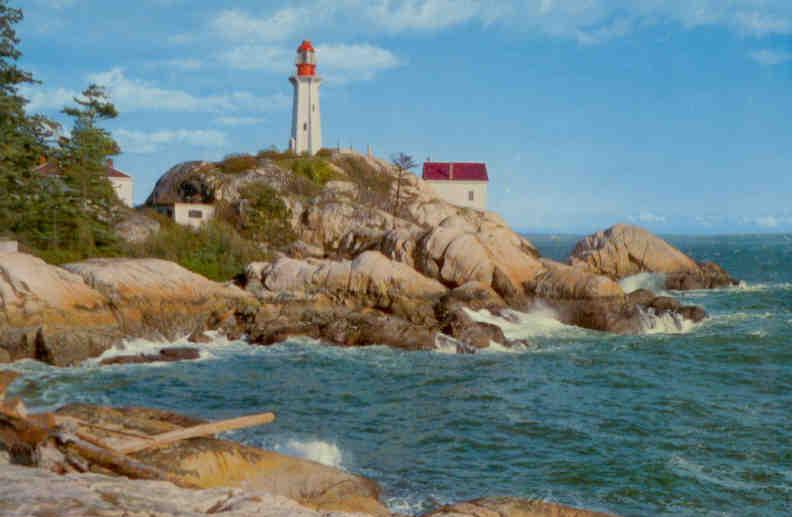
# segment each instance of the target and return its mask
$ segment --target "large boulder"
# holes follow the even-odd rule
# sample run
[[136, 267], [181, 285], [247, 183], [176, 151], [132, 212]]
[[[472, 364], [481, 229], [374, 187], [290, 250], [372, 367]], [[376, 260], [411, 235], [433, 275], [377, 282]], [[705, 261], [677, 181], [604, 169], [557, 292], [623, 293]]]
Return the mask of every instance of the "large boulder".
[[619, 279], [646, 272], [663, 273], [667, 275], [667, 287], [675, 289], [691, 289], [721, 287], [737, 284], [735, 280], [719, 267], [710, 263], [704, 264], [698, 263], [662, 239], [641, 228], [628, 225], [619, 224], [589, 236], [577, 243], [570, 257], [570, 263], [574, 266], [615, 279]]
[[541, 262], [545, 269], [536, 275], [535, 279], [527, 283], [526, 288], [537, 297], [552, 299], [568, 299], [585, 300], [607, 298], [619, 298], [624, 296], [624, 291], [616, 282], [604, 276], [595, 274], [547, 259], [542, 259]]
[[174, 339], [208, 328], [213, 328], [236, 315], [255, 311], [257, 304], [253, 296], [232, 285], [226, 285], [211, 281], [172, 262], [156, 259], [93, 259], [65, 265], [65, 269], [81, 277], [92, 288], [101, 293], [110, 300], [120, 319], [125, 336]]
[[95, 357], [122, 340], [123, 334], [111, 303], [107, 296], [86, 284], [80, 276], [55, 266], [49, 265], [39, 258], [21, 253], [0, 253], [0, 362], [30, 358], [37, 359], [59, 366], [71, 365], [86, 358]]
[[615, 517], [614, 514], [585, 510], [554, 503], [536, 500], [529, 500], [510, 497], [497, 497], [495, 498], [485, 498], [472, 501], [444, 506], [424, 516], [425, 517]]
[[[272, 495], [286, 497], [310, 508], [325, 511], [364, 512], [373, 515], [389, 515], [379, 500], [379, 487], [375, 482], [322, 464], [251, 447], [234, 442], [207, 437], [179, 441], [158, 449], [143, 451], [129, 455], [135, 460], [163, 471], [192, 486], [203, 489], [224, 487], [266, 492]], [[76, 418], [94, 425], [128, 433], [161, 434], [204, 422], [165, 411], [145, 408], [112, 408], [82, 404], [73, 404], [60, 409], [56, 414]], [[109, 443], [118, 438], [118, 434], [111, 434], [91, 426], [85, 430]]]
[[516, 234], [496, 218], [483, 217], [478, 222], [459, 216], [448, 218], [421, 238], [416, 247], [416, 268], [426, 275], [437, 279], [449, 287], [458, 287], [470, 282], [477, 282], [493, 288], [499, 295], [507, 299], [522, 296], [524, 283], [532, 281], [544, 268], [530, 242]]
[[431, 314], [431, 306], [435, 300], [444, 295], [447, 290], [442, 284], [424, 276], [405, 264], [391, 260], [377, 251], [366, 251], [350, 261], [302, 260], [283, 258], [272, 264], [252, 264], [246, 269], [250, 286], [263, 287], [265, 291], [259, 291], [260, 295], [283, 292], [302, 294], [321, 293], [331, 296], [339, 303], [349, 303], [362, 307], [377, 308], [414, 321], [422, 321]]

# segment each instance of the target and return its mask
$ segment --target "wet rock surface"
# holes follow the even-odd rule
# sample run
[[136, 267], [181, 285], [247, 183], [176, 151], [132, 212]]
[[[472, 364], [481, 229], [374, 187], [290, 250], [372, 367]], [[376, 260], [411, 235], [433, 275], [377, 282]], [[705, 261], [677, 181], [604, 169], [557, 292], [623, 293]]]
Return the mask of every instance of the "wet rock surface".
[[121, 355], [105, 359], [100, 362], [101, 365], [138, 364], [160, 362], [173, 362], [200, 359], [200, 353], [198, 349], [185, 347], [162, 348], [158, 353], [154, 354]]
[[616, 517], [612, 514], [590, 511], [559, 504], [535, 500], [528, 500], [509, 497], [502, 497], [498, 498], [485, 498], [472, 501], [445, 506], [422, 517], [560, 517]]

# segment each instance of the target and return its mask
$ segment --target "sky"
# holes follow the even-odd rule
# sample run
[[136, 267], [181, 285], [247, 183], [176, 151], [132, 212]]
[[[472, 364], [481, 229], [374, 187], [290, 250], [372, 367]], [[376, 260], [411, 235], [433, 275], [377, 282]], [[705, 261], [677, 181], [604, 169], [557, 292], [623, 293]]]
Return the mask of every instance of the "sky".
[[489, 209], [499, 212], [515, 229], [528, 232], [588, 233], [620, 222], [638, 224], [661, 234], [792, 232], [792, 0], [242, 0], [225, 2], [217, 0], [9, 0], [26, 15], [18, 30], [24, 55], [20, 63], [43, 83], [26, 89], [29, 111], [54, 116], [91, 82], [106, 86], [121, 115], [106, 125], [123, 147], [115, 165], [135, 177], [135, 201], [142, 204], [158, 178], [176, 163], [189, 160], [219, 160], [227, 154], [287, 146], [291, 124], [291, 84], [296, 48], [304, 38], [314, 41], [323, 82], [321, 91], [323, 138], [326, 147], [351, 147], [363, 153], [369, 144], [377, 156], [387, 159], [399, 151], [423, 160], [486, 162], [490, 174]]

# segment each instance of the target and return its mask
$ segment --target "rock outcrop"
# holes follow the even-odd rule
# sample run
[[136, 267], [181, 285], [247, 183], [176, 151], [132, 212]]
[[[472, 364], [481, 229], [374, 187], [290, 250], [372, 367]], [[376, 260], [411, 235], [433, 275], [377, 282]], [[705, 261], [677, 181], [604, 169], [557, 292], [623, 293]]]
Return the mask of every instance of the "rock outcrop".
[[446, 506], [427, 514], [423, 517], [615, 517], [614, 514], [591, 511], [575, 508], [560, 504], [534, 500], [528, 500], [509, 497], [499, 497], [497, 498], [485, 498]]
[[619, 279], [646, 272], [666, 274], [666, 288], [679, 290], [712, 288], [731, 286], [737, 283], [720, 267], [712, 263], [698, 263], [662, 239], [638, 227], [620, 224], [589, 236], [578, 242], [570, 257], [570, 263], [574, 266], [615, 279]]
[[24, 359], [36, 359], [58, 366], [72, 365], [85, 359], [97, 356], [127, 338], [174, 339], [208, 329], [223, 328], [232, 334], [240, 334], [240, 320], [254, 315], [259, 305], [253, 296], [235, 286], [229, 286], [210, 281], [171, 262], [153, 259], [97, 259], [56, 267], [30, 255], [19, 253], [0, 253], [0, 363]]
[[[142, 451], [129, 456], [133, 459], [167, 473], [196, 488], [209, 489], [223, 487], [265, 492], [272, 495], [286, 497], [315, 510], [357, 512], [383, 516], [390, 514], [379, 501], [379, 487], [375, 482], [314, 462], [242, 445], [234, 442], [212, 438], [194, 438], [174, 443], [155, 450]], [[75, 404], [59, 409], [57, 415], [73, 417], [92, 424], [117, 431], [150, 435], [168, 432], [202, 423], [201, 421], [165, 411], [143, 408], [111, 408], [82, 404]], [[118, 438], [92, 426], [90, 433], [106, 441]]]
[[13, 465], [0, 466], [0, 514], [9, 517], [47, 516], [54, 517], [83, 517], [87, 516], [120, 517], [140, 516], [155, 517], [195, 517], [220, 514], [225, 517], [338, 517], [349, 514], [313, 510], [284, 497], [270, 494], [263, 491], [220, 488], [200, 490], [180, 488], [168, 482], [133, 480], [96, 474], [73, 474], [62, 476], [38, 469]]
[[70, 365], [87, 357], [97, 356], [121, 340], [124, 336], [109, 299], [98, 291], [85, 284], [80, 276], [46, 263], [40, 259], [23, 253], [0, 253], [0, 362], [29, 358], [37, 359], [60, 366]]
[[126, 336], [173, 339], [207, 328], [212, 328], [240, 313], [254, 310], [257, 305], [252, 296], [238, 288], [211, 281], [172, 262], [156, 259], [92, 259], [86, 261], [68, 264], [63, 268], [81, 277], [91, 287], [106, 297], [111, 302], [119, 317], [123, 332]]
[[376, 251], [366, 251], [350, 261], [309, 260], [281, 259], [272, 264], [251, 264], [247, 270], [247, 276], [252, 285], [261, 286], [270, 293], [314, 294], [323, 293], [342, 304], [379, 309], [413, 321], [425, 320], [427, 306], [446, 293], [447, 289], [440, 283], [424, 276], [405, 264], [393, 261]]

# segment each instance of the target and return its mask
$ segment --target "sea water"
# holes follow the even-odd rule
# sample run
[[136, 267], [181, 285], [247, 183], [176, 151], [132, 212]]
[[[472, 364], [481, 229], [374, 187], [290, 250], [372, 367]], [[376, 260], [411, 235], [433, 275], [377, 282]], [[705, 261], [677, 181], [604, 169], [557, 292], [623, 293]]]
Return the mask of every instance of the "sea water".
[[[318, 461], [375, 479], [384, 488], [384, 499], [393, 511], [416, 514], [441, 504], [495, 494], [538, 498], [625, 515], [791, 515], [792, 511], [792, 236], [670, 237], [671, 242], [698, 259], [718, 262], [744, 283], [736, 288], [675, 294], [685, 302], [703, 306], [712, 318], [694, 327], [654, 321], [642, 336], [615, 336], [561, 325], [548, 310], [499, 318], [480, 312], [475, 317], [502, 325], [507, 335], [525, 341], [516, 352], [495, 348], [478, 355], [456, 355], [428, 352], [408, 353], [381, 347], [350, 349], [328, 347], [309, 340], [293, 340], [270, 348], [220, 340], [201, 346], [201, 359], [192, 362], [98, 367], [94, 360], [76, 368], [57, 369], [26, 361], [13, 366], [27, 374], [10, 390], [38, 409], [51, 409], [70, 402], [159, 407], [211, 420], [273, 410], [279, 416], [274, 424], [227, 434], [228, 438]], [[546, 256], [563, 259], [574, 244], [575, 237], [530, 236]], [[663, 284], [649, 274], [623, 283], [627, 290], [646, 286], [660, 291]], [[127, 345], [132, 352], [163, 345], [137, 341]]]

